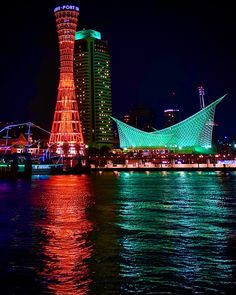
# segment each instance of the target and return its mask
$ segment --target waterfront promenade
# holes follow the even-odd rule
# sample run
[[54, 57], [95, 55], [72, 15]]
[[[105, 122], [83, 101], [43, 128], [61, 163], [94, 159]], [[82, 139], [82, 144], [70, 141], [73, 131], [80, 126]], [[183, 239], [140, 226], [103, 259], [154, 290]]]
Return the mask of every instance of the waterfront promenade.
[[226, 163], [222, 163], [221, 161], [213, 163], [209, 161], [202, 163], [177, 163], [174, 161], [170, 161], [167, 163], [156, 163], [152, 161], [142, 161], [138, 158], [137, 161], [132, 160], [132, 164], [127, 160], [123, 163], [116, 163], [115, 161], [107, 160], [106, 162], [98, 161], [96, 164], [88, 160], [86, 166], [80, 165], [68, 166], [68, 162], [60, 163], [53, 163], [37, 164], [31, 162], [29, 154], [20, 154], [20, 156], [15, 154], [16, 155], [12, 155], [12, 160], [5, 163], [0, 163], [0, 178], [12, 178], [31, 177], [31, 175], [59, 175], [66, 174], [64, 175], [77, 174], [88, 174], [99, 171], [112, 171], [115, 173], [121, 171], [145, 172], [148, 171], [220, 171], [225, 172], [232, 171], [236, 171], [236, 165], [235, 161], [229, 161]]
[[114, 173], [124, 171], [140, 172], [163, 171], [221, 171], [223, 172], [236, 171], [236, 165], [234, 164], [229, 165], [215, 164], [173, 164], [175, 165], [166, 164], [152, 165], [154, 164], [146, 165], [147, 164], [139, 165], [132, 165], [114, 164], [110, 164], [103, 166], [96, 166], [93, 164], [90, 165], [90, 168], [82, 170], [70, 169], [66, 169], [66, 167], [63, 167], [63, 164], [46, 164], [44, 165], [32, 165], [31, 170], [25, 170], [24, 165], [19, 165], [17, 170], [12, 170], [12, 166], [0, 166], [0, 178], [14, 178], [29, 177], [32, 175], [56, 175], [85, 174], [89, 174], [93, 172], [106, 171], [113, 171]]
[[90, 165], [91, 171], [167, 171], [220, 171], [236, 171], [236, 164], [200, 164], [196, 163], [192, 164], [162, 164], [144, 163], [146, 164], [133, 165], [113, 164], [109, 164], [102, 166], [96, 166], [93, 164]]

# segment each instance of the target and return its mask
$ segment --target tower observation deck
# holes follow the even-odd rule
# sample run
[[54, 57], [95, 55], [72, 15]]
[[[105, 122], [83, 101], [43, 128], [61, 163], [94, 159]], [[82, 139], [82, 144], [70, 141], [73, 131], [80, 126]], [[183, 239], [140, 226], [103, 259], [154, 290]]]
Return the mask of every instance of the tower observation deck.
[[85, 155], [84, 154], [85, 149], [81, 125], [75, 91], [73, 70], [74, 48], [74, 43], [79, 11], [79, 7], [71, 5], [63, 5], [55, 8], [54, 13], [56, 20], [56, 24], [59, 42], [60, 58], [60, 78], [59, 82], [58, 93], [54, 115], [49, 143], [58, 154], [65, 156]]

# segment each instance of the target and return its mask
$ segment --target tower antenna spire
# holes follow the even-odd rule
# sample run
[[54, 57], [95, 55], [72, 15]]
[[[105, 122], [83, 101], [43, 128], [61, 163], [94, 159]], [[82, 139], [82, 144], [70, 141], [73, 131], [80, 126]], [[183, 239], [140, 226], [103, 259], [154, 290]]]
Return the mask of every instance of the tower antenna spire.
[[199, 95], [200, 105], [200, 109], [206, 108], [205, 107], [204, 97], [205, 93], [204, 88], [203, 86], [199, 86], [198, 89]]

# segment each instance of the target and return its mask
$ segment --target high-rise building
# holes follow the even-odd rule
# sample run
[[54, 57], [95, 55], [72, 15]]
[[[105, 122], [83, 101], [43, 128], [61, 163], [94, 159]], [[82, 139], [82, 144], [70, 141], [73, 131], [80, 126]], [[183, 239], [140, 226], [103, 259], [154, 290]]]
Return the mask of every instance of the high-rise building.
[[82, 30], [75, 33], [74, 64], [74, 77], [76, 89], [76, 93], [79, 109], [79, 113], [82, 125], [82, 130], [85, 143], [89, 147], [93, 147], [100, 148], [104, 146], [112, 147], [113, 142], [112, 121], [110, 116], [112, 115], [111, 83], [110, 66], [110, 58], [107, 41], [101, 40], [101, 35], [99, 32], [92, 30]]
[[176, 124], [180, 122], [180, 116], [179, 109], [167, 109], [165, 110], [164, 111], [164, 118], [165, 122], [164, 123], [164, 127], [169, 127]]
[[84, 155], [84, 144], [76, 97], [75, 90], [73, 70], [74, 46], [74, 42], [79, 12], [79, 7], [71, 5], [63, 5], [55, 8], [54, 12], [56, 20], [56, 24], [58, 35], [60, 51], [60, 77], [57, 100], [54, 115], [49, 144], [54, 147], [56, 152], [64, 156], [71, 156], [79, 154]]
[[146, 131], [150, 132], [156, 129], [154, 128], [155, 124], [155, 113], [151, 107], [146, 105], [143, 103], [138, 103], [138, 104], [134, 106], [130, 109], [129, 113], [124, 116], [124, 122], [136, 128]]

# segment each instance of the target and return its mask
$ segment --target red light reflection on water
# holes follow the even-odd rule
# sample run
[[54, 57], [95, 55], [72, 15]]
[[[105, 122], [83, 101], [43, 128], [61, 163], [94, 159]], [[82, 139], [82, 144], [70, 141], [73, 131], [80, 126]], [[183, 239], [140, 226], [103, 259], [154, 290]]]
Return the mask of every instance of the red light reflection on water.
[[87, 294], [91, 281], [89, 271], [89, 266], [86, 260], [92, 256], [92, 246], [87, 237], [89, 232], [93, 230], [93, 223], [87, 219], [86, 211], [89, 207], [93, 206], [94, 202], [89, 184], [89, 180], [87, 176], [54, 176], [47, 180], [45, 184], [40, 187], [42, 193], [40, 197], [40, 206], [44, 208], [46, 216], [42, 223], [38, 225], [45, 238], [42, 246], [45, 257], [44, 262], [44, 268], [40, 275], [44, 277], [47, 286], [54, 294], [63, 295], [67, 294], [80, 295]]

